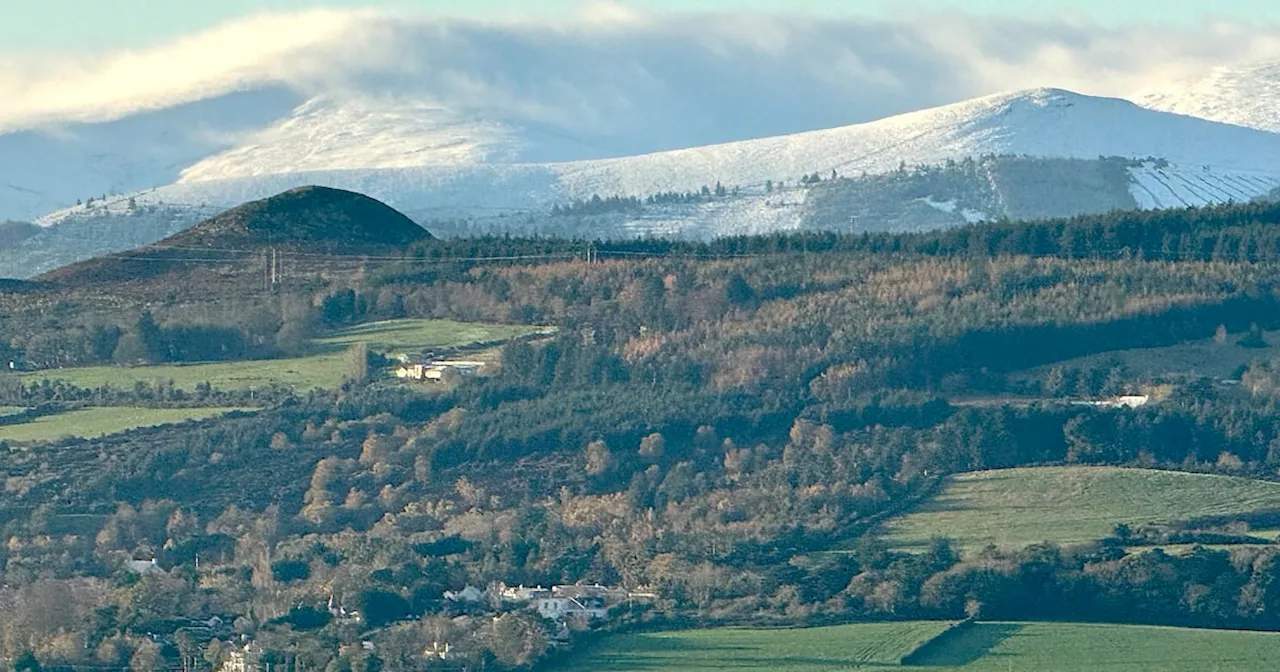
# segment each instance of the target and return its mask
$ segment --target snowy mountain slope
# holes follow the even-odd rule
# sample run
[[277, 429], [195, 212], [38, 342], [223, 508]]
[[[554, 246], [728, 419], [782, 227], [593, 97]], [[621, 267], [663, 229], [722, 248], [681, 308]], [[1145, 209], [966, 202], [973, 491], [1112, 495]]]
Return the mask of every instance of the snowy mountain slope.
[[815, 172], [886, 172], [902, 164], [927, 164], [983, 154], [1069, 158], [1126, 157], [1135, 158], [1156, 157], [1180, 164], [1280, 174], [1280, 135], [1147, 110], [1125, 100], [1090, 97], [1051, 88], [986, 97], [871, 123], [823, 131], [622, 159], [559, 166], [562, 181], [570, 194], [609, 193], [637, 194], [694, 187], [708, 180], [743, 186]]
[[1201, 76], [1147, 89], [1134, 95], [1133, 99], [1141, 105], [1150, 109], [1188, 115], [1267, 131], [1280, 132], [1280, 61], [1243, 66], [1216, 68]]
[[[365, 192], [417, 217], [531, 210], [590, 195], [645, 195], [668, 191], [686, 191], [717, 183], [758, 190], [768, 181], [794, 181], [803, 175], [885, 173], [906, 165], [931, 164], [984, 154], [1089, 159], [1105, 156], [1162, 159], [1190, 185], [1206, 181], [1217, 186], [1183, 189], [1187, 194], [1160, 196], [1158, 190], [1134, 188], [1140, 204], [1179, 206], [1188, 194], [1202, 193], [1201, 202], [1248, 199], [1267, 193], [1280, 182], [1280, 135], [1145, 109], [1127, 101], [1084, 96], [1060, 90], [1042, 89], [988, 97], [859, 125], [808, 133], [615, 159], [557, 163], [441, 163], [390, 168], [283, 171], [283, 167], [249, 162], [223, 163], [218, 171], [189, 172], [181, 181], [142, 196], [148, 201], [228, 206], [309, 183]], [[283, 157], [302, 154], [296, 143], [275, 149]], [[482, 152], [480, 141], [464, 151]], [[347, 154], [346, 164], [360, 159]]]
[[468, 118], [435, 104], [414, 99], [404, 100], [321, 96], [305, 102], [287, 118], [257, 133], [238, 147], [201, 160], [183, 171], [179, 182], [195, 182], [273, 174], [354, 169], [407, 168], [428, 165], [460, 166], [488, 163], [502, 164], [529, 161], [528, 153], [533, 143], [526, 132], [503, 123]]

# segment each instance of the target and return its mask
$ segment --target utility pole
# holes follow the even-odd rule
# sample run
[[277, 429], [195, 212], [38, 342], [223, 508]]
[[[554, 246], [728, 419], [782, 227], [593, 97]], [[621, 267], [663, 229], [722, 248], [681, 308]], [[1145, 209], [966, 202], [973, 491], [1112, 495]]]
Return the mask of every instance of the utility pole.
[[264, 291], [275, 292], [281, 283], [282, 272], [280, 266], [281, 264], [279, 250], [273, 247], [264, 252]]

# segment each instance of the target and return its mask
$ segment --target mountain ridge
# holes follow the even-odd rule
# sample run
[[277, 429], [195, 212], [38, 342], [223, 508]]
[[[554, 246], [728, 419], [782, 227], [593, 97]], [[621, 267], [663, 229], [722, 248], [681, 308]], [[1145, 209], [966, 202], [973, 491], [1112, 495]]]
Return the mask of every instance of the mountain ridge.
[[[51, 228], [0, 258], [0, 275], [26, 276], [112, 249], [111, 239], [148, 243], [200, 221], [210, 213], [307, 185], [321, 185], [365, 194], [453, 236], [478, 231], [603, 236], [655, 235], [700, 238], [830, 226], [863, 230], [918, 230], [1004, 217], [1084, 214], [1120, 208], [1158, 209], [1272, 198], [1280, 187], [1280, 134], [1145, 108], [1125, 99], [1094, 97], [1051, 87], [992, 95], [861, 124], [795, 134], [614, 158], [539, 163], [524, 160], [539, 150], [517, 145], [537, 142], [513, 127], [487, 126], [426, 105], [414, 113], [376, 108], [389, 100], [362, 99], [353, 119], [374, 119], [374, 127], [339, 130], [331, 121], [283, 122], [284, 135], [257, 134], [241, 146], [197, 164], [167, 185], [58, 210], [35, 221]], [[990, 172], [991, 161], [963, 178], [968, 186], [936, 191], [894, 188], [882, 193], [854, 187], [860, 200], [906, 199], [871, 207], [872, 212], [839, 212], [852, 197], [811, 202], [811, 179], [836, 176], [866, 182], [919, 166], [940, 166], [980, 157], [1039, 157], [1045, 165], [1023, 165], [1035, 175]], [[552, 209], [596, 196], [645, 198], [714, 192], [719, 184], [726, 198], [692, 199], [649, 209], [638, 218], [621, 213], [602, 218], [553, 217]], [[412, 128], [420, 118], [442, 120], [443, 125], [420, 128], [399, 147], [397, 129]], [[1058, 193], [1058, 169], [1068, 170], [1074, 187], [1066, 201]], [[75, 223], [75, 241], [56, 233], [61, 222]], [[307, 108], [316, 113], [345, 109], [336, 101]], [[330, 168], [289, 172], [293, 156], [300, 165]], [[368, 142], [379, 127], [392, 135]], [[1105, 160], [1092, 169], [1072, 162]], [[415, 150], [432, 141], [439, 151]], [[1028, 207], [1005, 208], [1010, 198]], [[1129, 162], [1117, 172], [1113, 159]]]

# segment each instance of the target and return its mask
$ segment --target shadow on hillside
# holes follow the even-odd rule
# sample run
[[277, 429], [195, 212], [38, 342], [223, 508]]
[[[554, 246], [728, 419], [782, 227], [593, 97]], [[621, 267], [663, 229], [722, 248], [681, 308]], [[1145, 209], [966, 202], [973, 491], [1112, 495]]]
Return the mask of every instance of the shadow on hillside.
[[949, 630], [920, 648], [903, 663], [913, 667], [964, 667], [992, 655], [992, 650], [1006, 639], [1018, 633], [1022, 628], [1020, 624], [1002, 623], [974, 623]]

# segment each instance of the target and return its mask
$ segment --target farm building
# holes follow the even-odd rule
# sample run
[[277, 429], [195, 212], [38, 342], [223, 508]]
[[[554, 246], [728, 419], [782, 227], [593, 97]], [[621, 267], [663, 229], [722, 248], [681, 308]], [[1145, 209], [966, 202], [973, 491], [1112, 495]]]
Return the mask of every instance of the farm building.
[[425, 364], [404, 364], [397, 368], [396, 373], [397, 378], [411, 380], [440, 382], [452, 373], [462, 377], [475, 377], [486, 366], [486, 362], [441, 360]]

